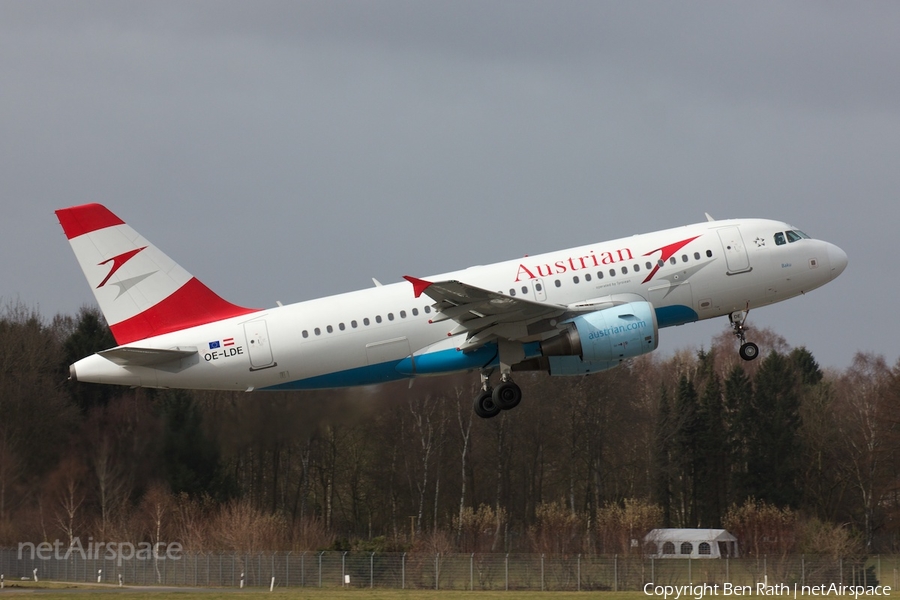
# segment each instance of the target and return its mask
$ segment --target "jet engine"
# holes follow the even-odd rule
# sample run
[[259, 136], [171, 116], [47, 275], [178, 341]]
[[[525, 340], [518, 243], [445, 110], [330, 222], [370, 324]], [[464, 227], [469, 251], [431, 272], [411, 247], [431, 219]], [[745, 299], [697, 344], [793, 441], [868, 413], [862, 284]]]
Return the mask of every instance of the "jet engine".
[[655, 350], [658, 345], [658, 325], [655, 312], [651, 303], [644, 301], [626, 303], [575, 317], [565, 323], [566, 329], [559, 335], [541, 343], [542, 354], [546, 361], [544, 365], [551, 375], [578, 375], [610, 369], [618, 365], [623, 361]]

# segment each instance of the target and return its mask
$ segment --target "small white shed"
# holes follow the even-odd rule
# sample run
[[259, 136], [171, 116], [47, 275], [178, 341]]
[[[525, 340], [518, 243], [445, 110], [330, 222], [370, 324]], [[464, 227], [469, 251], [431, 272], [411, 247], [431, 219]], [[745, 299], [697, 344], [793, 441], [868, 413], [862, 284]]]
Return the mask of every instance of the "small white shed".
[[644, 538], [644, 553], [647, 557], [658, 558], [711, 558], [738, 557], [737, 538], [723, 529], [653, 529]]

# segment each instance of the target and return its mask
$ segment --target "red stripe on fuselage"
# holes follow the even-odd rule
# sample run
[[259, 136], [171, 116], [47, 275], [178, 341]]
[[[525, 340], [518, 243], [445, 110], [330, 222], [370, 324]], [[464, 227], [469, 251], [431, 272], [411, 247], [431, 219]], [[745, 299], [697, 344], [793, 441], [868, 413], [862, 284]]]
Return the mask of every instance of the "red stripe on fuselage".
[[135, 316], [110, 326], [112, 332], [118, 344], [126, 344], [151, 337], [185, 329], [237, 316], [258, 312], [258, 309], [251, 309], [238, 306], [225, 301], [197, 279], [192, 277], [186, 284], [152, 307]]
[[55, 212], [66, 235], [69, 240], [91, 232], [113, 226], [124, 224], [122, 220], [102, 205], [94, 203], [57, 210]]

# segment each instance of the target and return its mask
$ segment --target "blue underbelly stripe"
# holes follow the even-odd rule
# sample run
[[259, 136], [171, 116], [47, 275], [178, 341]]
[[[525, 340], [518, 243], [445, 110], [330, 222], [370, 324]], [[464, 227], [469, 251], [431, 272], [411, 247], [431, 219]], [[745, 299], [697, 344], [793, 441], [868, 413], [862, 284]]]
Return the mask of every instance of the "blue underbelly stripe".
[[659, 328], [681, 325], [699, 320], [698, 314], [692, 308], [682, 305], [674, 305], [665, 307], [655, 308], [656, 315]]

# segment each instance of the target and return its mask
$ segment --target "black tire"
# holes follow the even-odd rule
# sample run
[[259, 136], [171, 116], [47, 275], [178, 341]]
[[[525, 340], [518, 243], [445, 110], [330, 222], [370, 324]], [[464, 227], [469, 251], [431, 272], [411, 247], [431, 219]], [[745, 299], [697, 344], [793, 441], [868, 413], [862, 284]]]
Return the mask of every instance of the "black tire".
[[479, 394], [474, 401], [474, 412], [480, 417], [486, 419], [494, 417], [499, 414], [501, 410], [494, 401], [491, 389]]
[[757, 345], [751, 342], [747, 342], [740, 347], [739, 354], [742, 359], [746, 361], [751, 361], [757, 358], [759, 353], [759, 350]]
[[513, 382], [507, 381], [497, 386], [493, 391], [493, 402], [502, 410], [509, 410], [516, 407], [521, 401], [522, 397], [522, 393], [519, 386]]

